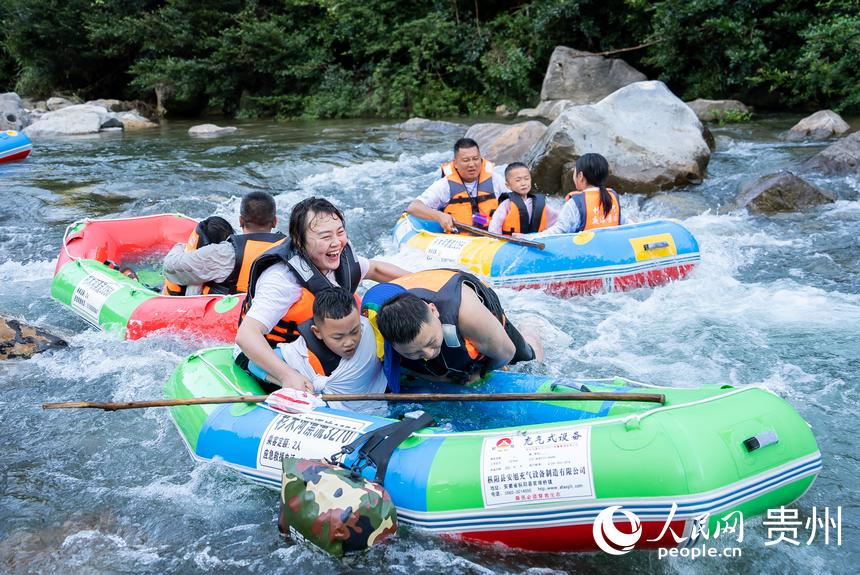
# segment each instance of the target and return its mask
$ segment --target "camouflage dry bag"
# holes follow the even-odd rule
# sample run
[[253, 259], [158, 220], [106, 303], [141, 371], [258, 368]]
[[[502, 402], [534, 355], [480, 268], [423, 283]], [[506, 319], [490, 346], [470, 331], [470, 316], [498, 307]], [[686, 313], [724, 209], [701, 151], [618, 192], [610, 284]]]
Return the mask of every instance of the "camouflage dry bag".
[[288, 533], [295, 539], [303, 539], [336, 556], [351, 552], [363, 550], [395, 534], [397, 529], [396, 510], [389, 495], [382, 486], [357, 476], [350, 469], [318, 461], [294, 458], [284, 458], [279, 527], [282, 532]]

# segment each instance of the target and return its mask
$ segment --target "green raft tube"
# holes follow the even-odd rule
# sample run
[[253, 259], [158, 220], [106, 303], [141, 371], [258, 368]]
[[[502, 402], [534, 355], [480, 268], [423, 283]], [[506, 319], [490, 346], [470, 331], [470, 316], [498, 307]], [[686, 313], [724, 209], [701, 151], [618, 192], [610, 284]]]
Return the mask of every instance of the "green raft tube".
[[[789, 404], [766, 389], [756, 387], [704, 386], [688, 389], [647, 386], [647, 391], [666, 395], [664, 405], [623, 401], [567, 401], [482, 403], [460, 404], [426, 404], [426, 410], [459, 421], [415, 432], [393, 452], [383, 482], [397, 508], [400, 524], [471, 540], [535, 551], [629, 550], [691, 544], [702, 532], [791, 503], [806, 493], [821, 468], [821, 455], [809, 426]], [[284, 414], [264, 404], [226, 404], [171, 407], [173, 418], [194, 459], [219, 462], [258, 482], [278, 487], [284, 456], [318, 459], [331, 456], [365, 432], [390, 423], [391, 419], [325, 407], [301, 414]], [[180, 364], [164, 386], [167, 399], [265, 393], [253, 379], [233, 364], [230, 347], [201, 349]], [[496, 371], [469, 392], [572, 392], [581, 391], [642, 392], [643, 385], [620, 378], [605, 380], [576, 380]], [[367, 478], [375, 477], [371, 466], [363, 471]]]

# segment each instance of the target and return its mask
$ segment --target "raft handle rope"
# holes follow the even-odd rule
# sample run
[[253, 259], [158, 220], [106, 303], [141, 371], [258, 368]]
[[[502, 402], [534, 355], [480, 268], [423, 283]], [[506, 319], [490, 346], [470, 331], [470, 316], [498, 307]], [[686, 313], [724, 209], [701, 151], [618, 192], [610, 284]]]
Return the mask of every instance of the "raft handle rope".
[[[203, 350], [193, 355], [198, 359], [217, 375], [220, 380], [235, 391], [238, 396], [254, 395], [249, 392], [241, 390], [219, 369], [201, 354], [209, 350]], [[218, 348], [210, 348], [214, 350]]]

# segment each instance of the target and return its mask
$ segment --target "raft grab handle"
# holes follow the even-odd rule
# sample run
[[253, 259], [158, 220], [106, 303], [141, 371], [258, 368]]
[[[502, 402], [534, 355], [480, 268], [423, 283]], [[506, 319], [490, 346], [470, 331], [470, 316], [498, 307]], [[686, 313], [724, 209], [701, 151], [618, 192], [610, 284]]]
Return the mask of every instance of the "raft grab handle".
[[776, 433], [772, 431], [765, 431], [749, 438], [748, 438], [742, 442], [747, 452], [751, 452], [764, 447], [778, 443], [779, 439]]
[[660, 249], [669, 247], [669, 242], [665, 241], [658, 241], [660, 242], [647, 243], [643, 245], [643, 249], [646, 251]]

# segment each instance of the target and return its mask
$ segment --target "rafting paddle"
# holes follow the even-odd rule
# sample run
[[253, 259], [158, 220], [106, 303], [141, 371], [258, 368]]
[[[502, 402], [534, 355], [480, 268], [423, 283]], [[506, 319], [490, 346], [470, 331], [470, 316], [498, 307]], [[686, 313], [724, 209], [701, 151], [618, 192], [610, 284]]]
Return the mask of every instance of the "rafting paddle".
[[545, 248], [545, 244], [540, 242], [498, 234], [476, 227], [456, 221], [454, 223], [456, 228], [475, 234], [516, 244], [537, 248], [542, 250]]
[[[326, 401], [381, 401], [404, 402], [449, 401], [572, 401], [580, 400], [593, 401], [623, 401], [665, 403], [664, 394], [589, 392], [576, 392], [574, 393], [501, 393], [495, 394], [465, 393], [461, 394], [427, 393], [322, 394], [314, 397]], [[269, 395], [249, 395], [247, 396], [233, 396], [167, 399], [130, 402], [89, 402], [85, 401], [41, 404], [43, 409], [91, 408], [113, 411], [142, 408], [231, 403], [260, 403], [269, 399]], [[312, 402], [304, 402], [307, 406], [306, 412], [313, 409]], [[294, 401], [291, 406], [303, 411], [302, 405], [296, 405]]]

